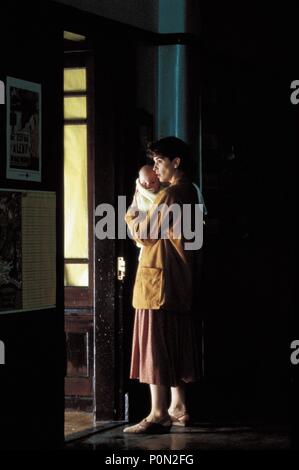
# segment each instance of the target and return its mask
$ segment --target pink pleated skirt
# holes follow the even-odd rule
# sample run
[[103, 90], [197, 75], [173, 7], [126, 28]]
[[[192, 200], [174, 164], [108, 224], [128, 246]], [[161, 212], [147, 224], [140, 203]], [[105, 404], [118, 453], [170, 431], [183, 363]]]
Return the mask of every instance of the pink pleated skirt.
[[158, 310], [136, 309], [135, 314], [132, 347], [130, 379], [139, 379], [140, 382], [150, 384], [158, 384], [168, 386], [177, 386], [185, 382], [194, 382], [200, 379], [201, 373], [201, 356], [200, 337], [198, 329], [191, 314], [182, 314], [165, 310]]

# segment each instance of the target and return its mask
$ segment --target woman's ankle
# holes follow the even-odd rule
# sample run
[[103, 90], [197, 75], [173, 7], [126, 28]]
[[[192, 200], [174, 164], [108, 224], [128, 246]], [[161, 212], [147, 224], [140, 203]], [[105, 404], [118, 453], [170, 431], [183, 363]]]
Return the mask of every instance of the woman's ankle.
[[187, 414], [187, 409], [185, 405], [183, 403], [182, 405], [170, 406], [168, 410], [169, 415], [176, 416], [181, 416], [185, 414]]

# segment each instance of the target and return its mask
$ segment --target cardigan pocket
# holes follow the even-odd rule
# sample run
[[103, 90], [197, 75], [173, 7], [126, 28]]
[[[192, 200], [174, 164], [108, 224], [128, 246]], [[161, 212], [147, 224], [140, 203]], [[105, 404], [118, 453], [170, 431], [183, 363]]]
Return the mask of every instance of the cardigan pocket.
[[161, 305], [162, 300], [163, 288], [163, 269], [150, 267], [141, 267], [139, 271], [138, 276], [136, 288], [136, 293], [138, 297], [138, 303], [143, 305], [141, 308], [159, 309]]

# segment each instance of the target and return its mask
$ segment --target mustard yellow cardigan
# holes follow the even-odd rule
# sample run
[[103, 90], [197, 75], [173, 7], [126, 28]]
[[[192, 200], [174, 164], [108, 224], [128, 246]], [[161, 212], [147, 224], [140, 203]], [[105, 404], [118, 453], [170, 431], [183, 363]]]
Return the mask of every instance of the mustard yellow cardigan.
[[171, 185], [159, 192], [154, 204], [147, 212], [145, 217], [140, 221], [138, 208], [130, 206], [125, 216], [125, 220], [135, 241], [143, 247], [137, 270], [133, 292], [133, 307], [140, 309], [159, 309], [163, 308], [183, 312], [188, 311], [192, 308], [193, 292], [193, 273], [196, 251], [186, 250], [183, 236], [179, 239], [174, 238], [173, 219], [169, 225], [168, 238], [150, 238], [149, 227], [154, 228], [158, 234], [165, 221], [163, 210], [158, 217], [154, 217], [155, 206], [162, 204], [170, 205], [177, 204], [181, 207], [185, 204], [194, 204], [198, 202], [196, 191], [192, 183], [183, 175]]

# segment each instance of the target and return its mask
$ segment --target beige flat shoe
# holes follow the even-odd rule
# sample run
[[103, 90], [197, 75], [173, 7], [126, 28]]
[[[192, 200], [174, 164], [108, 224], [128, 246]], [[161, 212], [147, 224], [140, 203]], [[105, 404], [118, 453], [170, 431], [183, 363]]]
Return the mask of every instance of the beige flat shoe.
[[178, 416], [170, 415], [170, 420], [171, 418], [172, 425], [176, 426], [180, 426], [185, 427], [190, 425], [190, 417], [188, 413], [186, 413]]
[[134, 425], [124, 428], [123, 432], [125, 433], [138, 434], [158, 434], [169, 433], [172, 423], [169, 417], [167, 417], [157, 422], [147, 421], [146, 418], [144, 419], [140, 422]]

